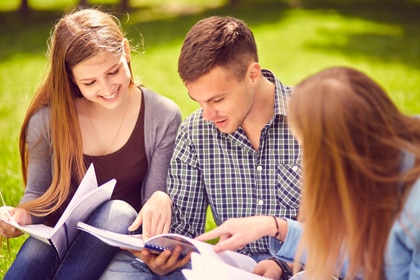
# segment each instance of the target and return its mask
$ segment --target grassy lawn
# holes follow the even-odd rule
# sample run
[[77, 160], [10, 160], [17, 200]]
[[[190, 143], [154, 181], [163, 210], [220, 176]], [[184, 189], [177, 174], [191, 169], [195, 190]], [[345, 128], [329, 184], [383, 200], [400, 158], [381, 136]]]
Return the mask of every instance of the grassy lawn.
[[[354, 4], [318, 5], [313, 4], [301, 9], [291, 9], [286, 0], [242, 0], [243, 4], [233, 8], [225, 6], [226, 1], [182, 0], [175, 1], [153, 0], [131, 0], [133, 8], [129, 14], [118, 12], [131, 43], [139, 46], [133, 56], [133, 69], [138, 79], [148, 87], [174, 100], [180, 107], [184, 117], [197, 108], [196, 104], [190, 100], [177, 74], [177, 59], [182, 41], [187, 31], [198, 20], [209, 15], [233, 15], [246, 21], [253, 30], [259, 47], [261, 65], [274, 71], [285, 84], [293, 85], [308, 75], [326, 67], [334, 65], [353, 66], [367, 73], [383, 86], [401, 110], [408, 114], [420, 113], [420, 5], [418, 1], [386, 1], [376, 5], [358, 1]], [[16, 205], [23, 192], [18, 151], [18, 134], [23, 115], [33, 94], [44, 74], [46, 59], [46, 42], [53, 24], [65, 11], [70, 10], [77, 1], [63, 0], [30, 0], [29, 4], [35, 9], [31, 14], [23, 18], [13, 10], [19, 5], [20, 0], [9, 0], [0, 2], [0, 182], [0, 189], [8, 205]], [[4, 241], [0, 254], [0, 276], [4, 275], [25, 237], [9, 240], [10, 253]], [[90, 1], [96, 4], [103, 3], [111, 7], [118, 1]], [[213, 224], [209, 218], [209, 228]]]

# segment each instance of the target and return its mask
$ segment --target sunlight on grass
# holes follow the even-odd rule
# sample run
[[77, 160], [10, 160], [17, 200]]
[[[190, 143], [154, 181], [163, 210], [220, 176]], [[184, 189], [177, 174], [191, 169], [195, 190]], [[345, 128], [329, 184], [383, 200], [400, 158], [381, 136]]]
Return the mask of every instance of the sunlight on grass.
[[[402, 110], [411, 114], [420, 112], [420, 105], [417, 101], [419, 97], [419, 93], [412, 90], [420, 86], [418, 76], [419, 72], [420, 58], [413, 56], [409, 58], [401, 51], [404, 40], [404, 29], [399, 25], [373, 22], [360, 18], [355, 18], [343, 16], [333, 11], [316, 11], [292, 10], [284, 14], [276, 24], [260, 25], [253, 28], [259, 45], [261, 64], [275, 71], [283, 82], [293, 85], [306, 76], [328, 66], [343, 65], [355, 67], [369, 74], [383, 86]], [[418, 39], [416, 45], [412, 45], [413, 51], [420, 42]], [[272, 36], [275, 29], [276, 36]], [[272, 59], [274, 56], [277, 60]]]
[[198, 107], [197, 103], [188, 98], [188, 94], [177, 73], [177, 57], [173, 54], [179, 52], [179, 44], [174, 44], [172, 45], [162, 46], [154, 48], [146, 48], [144, 55], [140, 55], [134, 56], [133, 71], [141, 82], [144, 85], [156, 91], [169, 97], [179, 105], [183, 116], [184, 117], [196, 110]]

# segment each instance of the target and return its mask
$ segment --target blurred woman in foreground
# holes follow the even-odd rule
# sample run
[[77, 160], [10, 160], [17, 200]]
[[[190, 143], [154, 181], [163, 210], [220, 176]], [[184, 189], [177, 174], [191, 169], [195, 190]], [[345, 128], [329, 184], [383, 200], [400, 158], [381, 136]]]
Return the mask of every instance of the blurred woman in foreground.
[[275, 256], [286, 261], [295, 260], [295, 272], [302, 263], [305, 269], [305, 279], [328, 279], [333, 275], [339, 275], [347, 278], [380, 279], [420, 279], [420, 202], [420, 139], [420, 120], [402, 114], [380, 86], [363, 73], [347, 67], [332, 67], [311, 76], [297, 85], [289, 104], [289, 122], [295, 136], [303, 147], [303, 181], [302, 198], [299, 222], [286, 219], [261, 216], [230, 220], [212, 231], [202, 235], [197, 239], [204, 240], [221, 237], [214, 250], [236, 249], [253, 240], [265, 235], [273, 236], [270, 241], [270, 249]]

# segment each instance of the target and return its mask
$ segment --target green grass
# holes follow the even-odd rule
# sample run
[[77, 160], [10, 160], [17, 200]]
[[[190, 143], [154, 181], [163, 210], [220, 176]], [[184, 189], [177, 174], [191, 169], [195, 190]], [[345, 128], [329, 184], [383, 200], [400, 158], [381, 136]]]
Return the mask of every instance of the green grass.
[[[133, 44], [138, 44], [142, 39], [145, 45], [133, 54], [133, 69], [138, 79], [148, 87], [174, 100], [180, 107], [184, 117], [196, 109], [197, 105], [188, 98], [187, 93], [177, 74], [177, 59], [182, 41], [187, 31], [198, 20], [209, 15], [233, 15], [246, 21], [253, 30], [259, 47], [260, 61], [263, 67], [271, 69], [286, 84], [293, 85], [308, 75], [326, 67], [334, 65], [343, 65], [355, 67], [367, 73], [383, 86], [400, 109], [407, 114], [420, 113], [420, 12], [419, 2], [406, 1], [402, 4], [398, 1], [367, 3], [359, 1], [355, 4], [316, 5], [312, 3], [304, 9], [291, 9], [284, 0], [264, 0], [260, 1], [242, 0], [243, 4], [234, 8], [225, 7], [225, 1], [186, 0], [170, 1], [170, 5], [164, 0], [131, 0], [133, 7], [129, 14], [119, 13], [128, 37]], [[29, 0], [30, 5], [36, 10], [24, 19], [14, 11], [20, 0], [10, 0], [0, 2], [0, 172], [1, 190], [8, 204], [16, 206], [23, 191], [17, 145], [20, 125], [29, 101], [43, 76], [45, 68], [46, 41], [54, 23], [64, 10], [70, 10], [77, 1], [63, 0]], [[0, 276], [4, 275], [24, 238], [10, 239], [10, 254], [4, 245], [0, 251]], [[101, 1], [91, 1], [91, 3], [103, 3], [112, 8], [117, 1]], [[214, 226], [209, 218], [208, 228]]]

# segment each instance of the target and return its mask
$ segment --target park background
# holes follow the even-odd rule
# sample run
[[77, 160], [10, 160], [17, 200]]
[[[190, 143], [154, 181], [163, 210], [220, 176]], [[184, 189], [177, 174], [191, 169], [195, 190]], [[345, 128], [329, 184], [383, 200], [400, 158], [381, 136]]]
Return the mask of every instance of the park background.
[[[328, 66], [342, 65], [354, 67], [366, 73], [380, 83], [402, 111], [408, 114], [420, 114], [420, 0], [220, 0], [101, 0], [87, 0], [90, 5], [101, 5], [119, 18], [132, 45], [137, 47], [133, 55], [133, 71], [138, 81], [157, 92], [174, 100], [180, 107], [184, 118], [199, 107], [191, 101], [177, 73], [177, 60], [183, 39], [189, 28], [200, 19], [213, 15], [231, 15], [244, 20], [253, 31], [257, 42], [262, 67], [271, 69], [283, 83], [293, 86], [303, 78]], [[70, 11], [81, 2], [75, 0], [3, 0], [0, 4], [0, 189], [7, 204], [15, 206], [23, 192], [18, 149], [18, 139], [20, 127], [25, 111], [45, 72], [46, 64], [47, 41], [54, 23], [65, 13]], [[7, 242], [3, 239], [0, 251], [0, 279], [4, 275], [26, 235]], [[208, 227], [212, 227], [213, 223], [209, 218]], [[22, 1], [27, 4], [20, 8]]]

